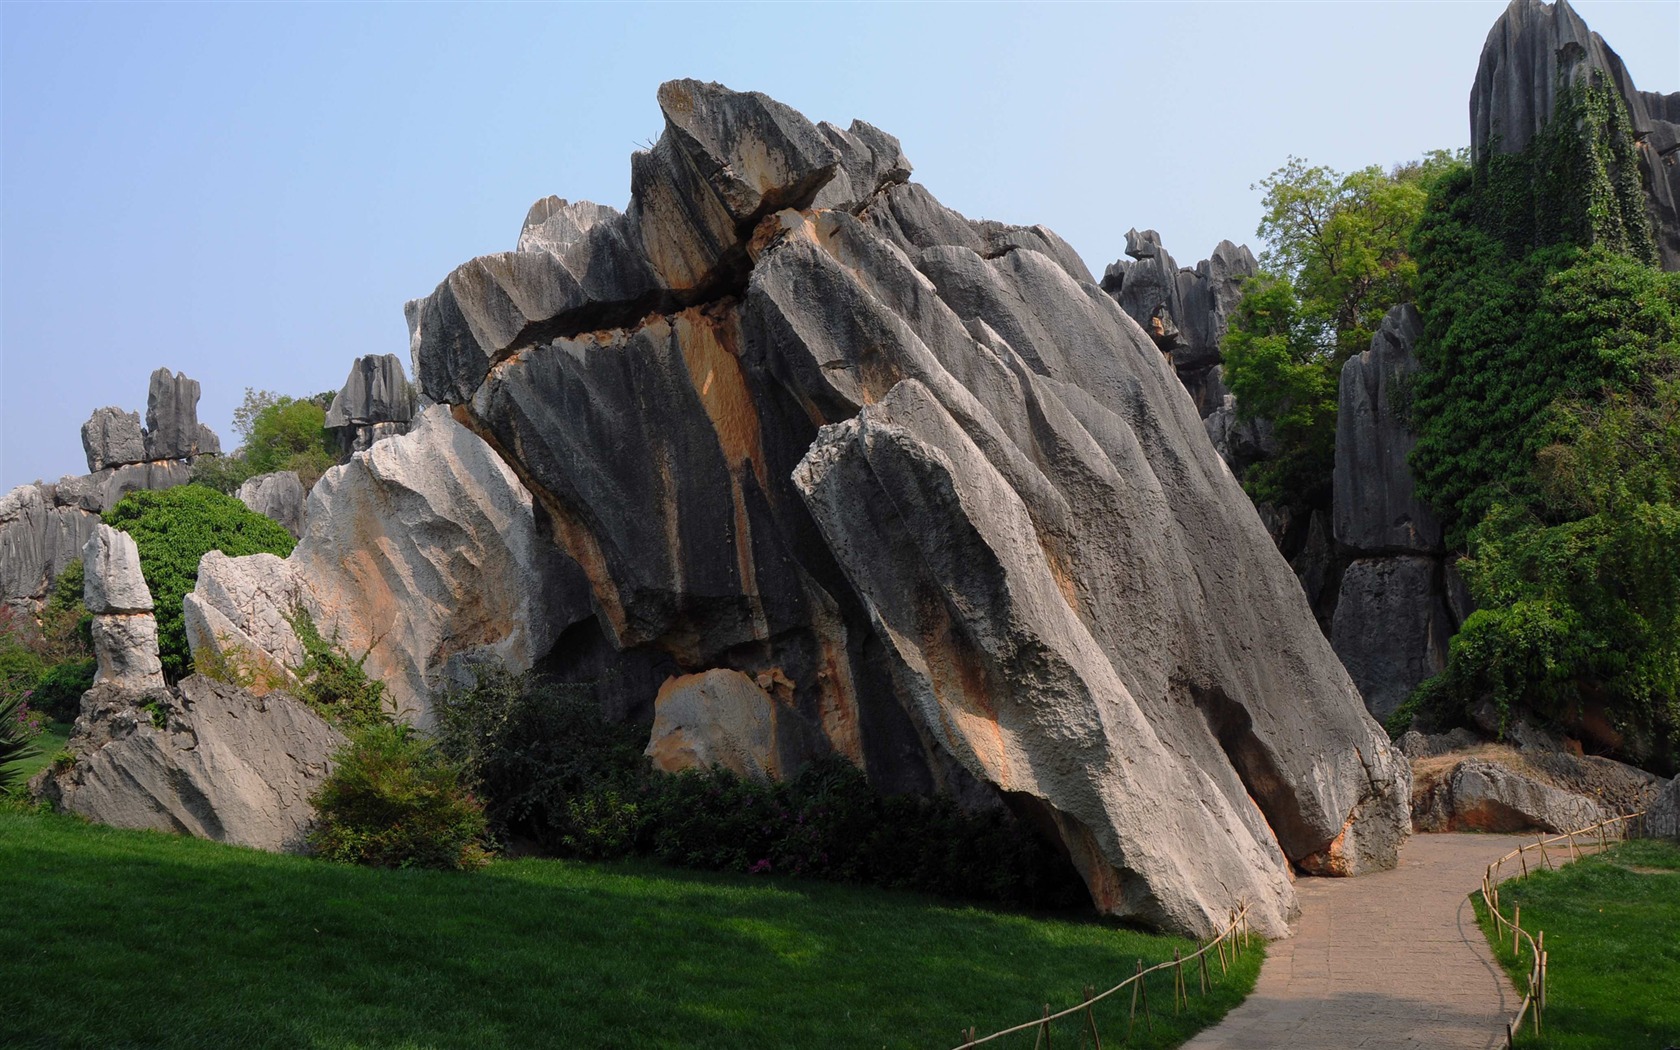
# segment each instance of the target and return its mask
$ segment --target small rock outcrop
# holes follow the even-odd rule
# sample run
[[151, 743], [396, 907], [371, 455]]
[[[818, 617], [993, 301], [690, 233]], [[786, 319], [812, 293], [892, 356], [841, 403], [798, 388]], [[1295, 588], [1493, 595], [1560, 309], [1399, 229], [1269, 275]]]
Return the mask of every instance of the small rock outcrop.
[[250, 509], [281, 524], [295, 539], [302, 535], [305, 517], [306, 494], [298, 474], [293, 471], [281, 471], [254, 476], [242, 483], [235, 496]]
[[452, 657], [485, 650], [511, 670], [525, 670], [546, 653], [564, 628], [588, 615], [585, 585], [578, 570], [539, 534], [531, 498], [512, 471], [477, 437], [454, 420], [446, 407], [435, 406], [420, 414], [409, 433], [384, 440], [323, 475], [310, 494], [303, 537], [288, 560], [265, 554], [230, 559], [213, 551], [201, 561], [197, 583], [184, 602], [185, 624], [193, 656], [233, 662], [270, 687], [284, 687], [303, 650], [287, 618], [299, 607], [310, 615], [321, 635], [365, 662], [367, 673], [384, 681], [394, 712], [423, 726], [431, 722], [431, 696]]
[[1566, 791], [1492, 762], [1471, 758], [1459, 763], [1414, 805], [1414, 832], [1441, 832], [1464, 831], [1499, 832], [1542, 831], [1556, 833], [1585, 827], [1611, 815], [1591, 799], [1579, 794]]
[[1644, 833], [1651, 837], [1680, 841], [1680, 776], [1669, 781], [1647, 809], [1644, 821]]
[[278, 691], [262, 697], [195, 674], [181, 681], [178, 691], [157, 686], [139, 690], [101, 682], [87, 693], [68, 747], [76, 760], [67, 769], [46, 769], [31, 783], [33, 793], [58, 808], [110, 826], [168, 831], [276, 852], [306, 852], [306, 833], [314, 814], [308, 800], [328, 774], [332, 756], [347, 740], [300, 701]]
[[1441, 529], [1431, 510], [1417, 497], [1407, 457], [1417, 441], [1404, 416], [1410, 382], [1417, 369], [1415, 346], [1422, 333], [1421, 317], [1410, 303], [1391, 308], [1366, 351], [1349, 359], [1341, 372], [1335, 450], [1333, 513], [1334, 539], [1346, 564], [1333, 600], [1331, 642], [1359, 688], [1369, 710], [1380, 719], [1392, 713], [1421, 682], [1445, 668], [1448, 641], [1468, 613], [1455, 598], [1455, 579], [1443, 551]]
[[84, 602], [92, 617], [92, 639], [98, 665], [94, 685], [104, 684], [131, 692], [162, 687], [164, 682], [158, 648], [153, 601], [141, 571], [139, 552], [131, 535], [99, 523], [84, 549]]
[[1553, 117], [1560, 88], [1602, 84], [1612, 89], [1626, 107], [1638, 160], [1639, 175], [1662, 269], [1680, 270], [1680, 93], [1666, 94], [1637, 90], [1620, 57], [1583, 21], [1566, 0], [1547, 5], [1539, 0], [1513, 0], [1487, 35], [1470, 98], [1472, 153], [1478, 160], [1492, 151], [1519, 153]]
[[913, 182], [896, 140], [857, 122], [842, 136], [761, 95], [683, 80], [659, 89], [665, 133], [634, 159], [628, 210], [546, 199], [528, 215], [517, 250], [466, 262], [407, 311], [419, 384], [504, 458], [539, 503], [544, 534], [576, 566], [588, 619], [624, 665], [652, 654], [677, 666], [651, 750], [681, 763], [720, 754], [767, 774], [792, 754], [840, 753], [889, 790], [986, 792], [1062, 842], [1102, 911], [1205, 934], [1238, 896], [1250, 899], [1260, 929], [1281, 934], [1294, 907], [1290, 868], [1346, 875], [1391, 866], [1408, 822], [1409, 769], [1369, 716], [1161, 350], [1049, 230], [968, 221]]
[[407, 432], [416, 412], [416, 394], [404, 373], [401, 360], [394, 354], [360, 356], [353, 364], [347, 380], [328, 408], [324, 426], [336, 434], [344, 456], [367, 449], [378, 440]]
[[199, 455], [220, 452], [216, 435], [196, 420], [199, 383], [167, 369], [158, 369], [151, 377], [147, 415], [149, 429], [141, 425], [140, 415], [109, 406], [95, 410], [80, 431], [90, 473], [16, 487], [0, 497], [0, 602], [33, 611], [43, 602], [54, 580], [69, 562], [81, 556], [101, 513], [133, 491], [165, 489], [189, 482], [191, 461]]
[[1101, 285], [1140, 326], [1169, 358], [1204, 418], [1226, 408], [1231, 420], [1221, 425], [1225, 430], [1235, 429], [1234, 408], [1225, 402], [1229, 396], [1220, 377], [1221, 345], [1231, 314], [1241, 298], [1243, 281], [1258, 274], [1258, 261], [1247, 247], [1222, 240], [1210, 257], [1191, 268], [1180, 268], [1163, 247], [1155, 230], [1128, 231], [1126, 257], [1106, 269]]

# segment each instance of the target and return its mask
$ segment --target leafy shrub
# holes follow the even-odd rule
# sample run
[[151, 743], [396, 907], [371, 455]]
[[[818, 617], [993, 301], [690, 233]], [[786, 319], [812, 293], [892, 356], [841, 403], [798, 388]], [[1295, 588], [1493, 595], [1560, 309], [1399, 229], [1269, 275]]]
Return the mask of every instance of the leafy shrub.
[[756, 782], [717, 767], [671, 775], [653, 771], [641, 754], [647, 728], [607, 724], [588, 689], [487, 668], [473, 686], [438, 700], [440, 745], [461, 763], [484, 795], [493, 826], [501, 833], [527, 836], [549, 853], [595, 859], [640, 855], [685, 867], [755, 873], [773, 873], [869, 884], [1013, 904], [1064, 906], [1085, 900], [1085, 892], [1066, 859], [1001, 810], [978, 815], [963, 814], [950, 799], [881, 795], [853, 765], [838, 756], [818, 760], [784, 782]]
[[233, 557], [265, 552], [289, 556], [295, 541], [280, 524], [252, 511], [237, 500], [195, 484], [158, 491], [133, 492], [104, 513], [104, 523], [130, 533], [138, 547], [142, 572], [154, 601], [161, 661], [166, 675], [174, 681], [192, 668], [182, 617], [182, 600], [195, 584], [199, 563], [205, 553], [214, 549]]
[[352, 659], [338, 646], [336, 637], [331, 641], [324, 639], [310, 616], [303, 609], [294, 609], [287, 619], [302, 644], [305, 654], [304, 664], [294, 670], [300, 682], [299, 697], [330, 722], [346, 730], [368, 727], [389, 721], [384, 708], [385, 688], [383, 683], [367, 675], [364, 666], [367, 654]]
[[81, 697], [92, 686], [97, 670], [97, 661], [92, 656], [80, 659], [70, 659], [48, 667], [37, 679], [31, 700], [32, 704], [54, 721], [63, 722], [73, 721], [79, 714]]
[[360, 729], [334, 759], [334, 769], [311, 800], [318, 818], [308, 840], [320, 855], [330, 860], [384, 867], [471, 869], [482, 866], [489, 857], [484, 845], [487, 829], [483, 807], [462, 783], [460, 767], [408, 726], [378, 722]]

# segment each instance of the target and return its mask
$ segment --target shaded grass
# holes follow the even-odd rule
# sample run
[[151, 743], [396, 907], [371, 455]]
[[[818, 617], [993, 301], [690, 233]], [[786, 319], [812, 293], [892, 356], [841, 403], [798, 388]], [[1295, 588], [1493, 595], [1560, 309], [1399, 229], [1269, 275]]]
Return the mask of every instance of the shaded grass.
[[[1549, 959], [1547, 1001], [1539, 1040], [1526, 1020], [1520, 1044], [1569, 1050], [1621, 1050], [1632, 1045], [1658, 1048], [1680, 1044], [1680, 845], [1650, 840], [1636, 840], [1616, 845], [1605, 853], [1504, 883], [1499, 892], [1504, 913], [1520, 906], [1523, 929], [1543, 930]], [[1478, 917], [1496, 955], [1520, 991], [1525, 990], [1532, 961], [1525, 947], [1520, 962], [1511, 952], [1510, 934], [1497, 940], [1478, 893], [1473, 895]]]
[[[595, 864], [545, 860], [498, 861], [484, 872], [377, 871], [267, 854], [160, 834], [117, 831], [50, 814], [0, 809], [0, 1043], [10, 1047], [860, 1047], [950, 1047], [968, 1024], [991, 1031], [1073, 1004], [1086, 983], [1102, 988], [1190, 943], [1100, 924], [992, 912], [913, 895], [794, 880], [701, 874], [637, 863]], [[1184, 1018], [1172, 1018], [1169, 978], [1151, 983], [1156, 1031], [1132, 1045], [1170, 1047], [1219, 1017], [1252, 988], [1262, 953], [1255, 949]], [[1125, 1028], [1126, 997], [1098, 1008], [1106, 1046]], [[1078, 1046], [1077, 1025], [1056, 1030], [1056, 1046]]]
[[66, 722], [53, 722], [40, 734], [32, 742], [38, 753], [30, 758], [19, 760], [14, 765], [25, 782], [50, 763], [55, 755], [66, 747], [73, 724]]

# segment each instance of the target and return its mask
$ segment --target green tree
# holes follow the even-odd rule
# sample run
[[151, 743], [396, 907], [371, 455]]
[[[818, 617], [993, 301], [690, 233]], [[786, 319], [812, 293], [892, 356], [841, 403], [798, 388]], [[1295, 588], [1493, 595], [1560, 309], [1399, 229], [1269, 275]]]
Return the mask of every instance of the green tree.
[[1344, 174], [1294, 157], [1254, 188], [1264, 190], [1265, 212], [1257, 232], [1267, 245], [1261, 256], [1262, 272], [1248, 284], [1222, 346], [1225, 382], [1235, 395], [1241, 417], [1271, 422], [1278, 454], [1247, 469], [1243, 481], [1254, 499], [1305, 508], [1329, 503], [1339, 372], [1348, 357], [1367, 348], [1387, 309], [1414, 298], [1418, 270], [1409, 250], [1410, 238], [1428, 203], [1430, 187], [1465, 164], [1463, 155], [1439, 151], [1386, 172], [1375, 166]]
[[291, 536], [276, 522], [250, 510], [237, 500], [204, 487], [190, 484], [160, 491], [137, 491], [125, 497], [102, 515], [104, 523], [129, 533], [137, 544], [144, 576], [153, 599], [158, 628], [160, 656], [166, 675], [175, 680], [189, 672], [192, 664], [182, 618], [182, 600], [195, 584], [200, 559], [210, 550], [220, 550], [231, 557], [264, 552], [287, 557], [295, 545]]
[[241, 453], [253, 475], [282, 470], [296, 470], [307, 489], [336, 461], [331, 436], [324, 428], [325, 411], [317, 402], [281, 396], [255, 414]]

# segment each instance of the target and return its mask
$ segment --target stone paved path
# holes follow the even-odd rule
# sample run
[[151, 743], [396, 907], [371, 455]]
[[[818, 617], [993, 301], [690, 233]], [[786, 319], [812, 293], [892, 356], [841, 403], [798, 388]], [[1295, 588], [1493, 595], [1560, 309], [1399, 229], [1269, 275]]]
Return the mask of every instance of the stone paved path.
[[1479, 885], [1485, 865], [1533, 837], [1506, 835], [1428, 834], [1410, 837], [1395, 870], [1354, 879], [1301, 878], [1296, 884], [1302, 911], [1291, 938], [1271, 945], [1254, 993], [1220, 1023], [1186, 1044], [1186, 1050], [1402, 1050], [1486, 1050], [1504, 1045], [1504, 1024], [1520, 999], [1491, 956], [1466, 896]]

